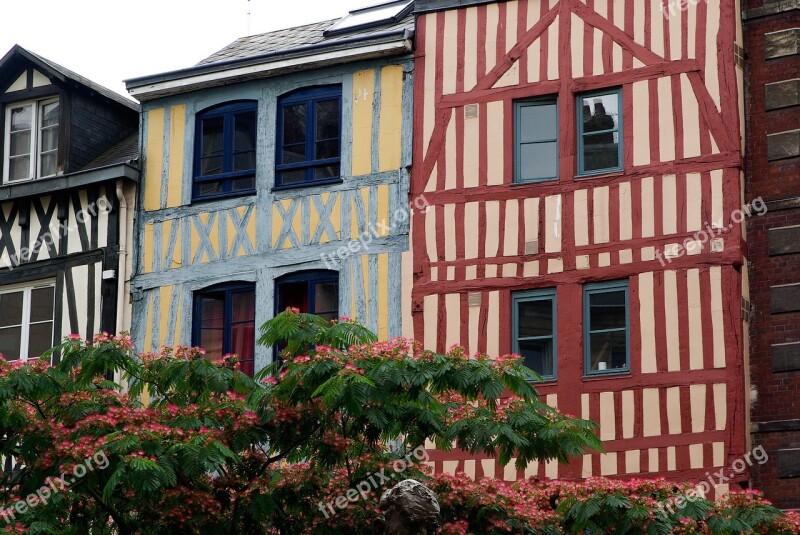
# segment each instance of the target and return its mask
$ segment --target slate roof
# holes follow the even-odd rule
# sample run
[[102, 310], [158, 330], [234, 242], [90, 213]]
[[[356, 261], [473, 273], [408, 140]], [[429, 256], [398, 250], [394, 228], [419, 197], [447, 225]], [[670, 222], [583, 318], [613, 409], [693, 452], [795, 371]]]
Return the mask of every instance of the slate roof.
[[203, 66], [221, 62], [240, 60], [262, 55], [296, 51], [305, 47], [332, 45], [357, 40], [367, 40], [371, 37], [376, 37], [386, 34], [397, 33], [405, 31], [414, 31], [414, 15], [409, 15], [399, 21], [381, 26], [376, 26], [333, 35], [325, 37], [324, 32], [340, 19], [336, 19], [240, 38], [197, 64], [197, 66]]
[[104, 152], [81, 169], [83, 171], [122, 164], [133, 164], [139, 157], [139, 150], [138, 133], [133, 133]]
[[11, 49], [0, 61], [0, 69], [16, 55], [25, 57], [34, 63], [39, 65], [42, 70], [50, 71], [62, 77], [73, 81], [111, 100], [137, 112], [139, 111], [139, 107], [138, 103], [132, 101], [103, 86], [92, 81], [56, 63], [18, 45], [14, 45]]

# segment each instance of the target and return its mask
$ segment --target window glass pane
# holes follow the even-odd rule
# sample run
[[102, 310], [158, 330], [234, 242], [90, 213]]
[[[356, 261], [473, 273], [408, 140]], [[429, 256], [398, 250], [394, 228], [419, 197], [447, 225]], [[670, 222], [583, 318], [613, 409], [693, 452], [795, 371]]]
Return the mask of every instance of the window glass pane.
[[56, 154], [57, 153], [53, 152], [48, 154], [42, 155], [39, 173], [39, 177], [44, 177], [51, 176], [56, 174]]
[[529, 337], [552, 336], [553, 332], [553, 305], [550, 299], [543, 300], [527, 301], [518, 302], [518, 336], [522, 338]]
[[254, 320], [255, 316], [255, 291], [248, 291], [246, 292], [237, 292], [232, 294], [232, 321], [235, 322]]
[[598, 131], [611, 130], [618, 128], [619, 111], [619, 98], [617, 92], [605, 95], [595, 95], [587, 97], [581, 99], [582, 105], [583, 127], [583, 133], [598, 132]]
[[21, 327], [14, 327], [10, 328], [0, 328], [0, 352], [6, 360], [15, 360], [19, 358], [21, 335]]
[[306, 159], [306, 145], [304, 144], [283, 145], [282, 163], [287, 164], [304, 162]]
[[314, 171], [314, 180], [320, 180], [334, 178], [338, 178], [340, 174], [340, 167], [337, 163], [337, 165], [324, 166], [315, 168]]
[[255, 151], [250, 152], [238, 153], [234, 155], [234, 171], [246, 171], [255, 169]]
[[256, 147], [256, 119], [255, 112], [247, 112], [234, 115], [234, 151], [238, 152], [243, 151], [254, 151]]
[[323, 141], [316, 143], [316, 159], [323, 159], [334, 158], [339, 157], [339, 142], [338, 138], [333, 140]]
[[42, 107], [42, 127], [45, 127], [58, 125], [59, 121], [59, 102], [54, 102], [46, 104]]
[[214, 181], [212, 182], [204, 182], [199, 184], [199, 195], [211, 195], [222, 192], [222, 181]]
[[278, 290], [279, 294], [278, 298], [279, 304], [278, 310], [281, 312], [288, 308], [294, 307], [300, 310], [300, 312], [308, 312], [308, 284], [305, 282], [296, 282], [294, 283], [281, 283]]
[[283, 141], [284, 145], [298, 143], [304, 143], [306, 139], [306, 104], [289, 105], [283, 108]]
[[203, 119], [201, 127], [202, 135], [201, 157], [219, 156], [224, 153], [224, 117], [214, 117], [213, 118]]
[[207, 176], [222, 173], [223, 171], [223, 156], [215, 157], [203, 158], [201, 161], [201, 176]]
[[607, 292], [593, 293], [589, 295], [590, 319], [589, 329], [593, 331], [609, 329], [624, 329], [626, 326], [626, 305], [625, 292], [621, 290]]
[[41, 136], [41, 147], [40, 151], [45, 152], [57, 150], [58, 146], [58, 128], [48, 128], [43, 130]]
[[333, 320], [339, 319], [338, 318], [338, 312], [331, 312], [329, 313], [323, 313], [317, 314], [319, 317], [329, 322]]
[[519, 129], [520, 137], [519, 141], [523, 143], [535, 141], [549, 141], [557, 139], [557, 106], [554, 104], [543, 104], [541, 105], [525, 105], [520, 108], [520, 122]]
[[12, 108], [11, 113], [11, 131], [30, 130], [32, 123], [32, 105], [27, 105], [16, 108]]
[[252, 359], [254, 355], [255, 337], [255, 321], [232, 325], [231, 340], [231, 353], [237, 355], [243, 359]]
[[0, 327], [19, 325], [22, 323], [23, 291], [0, 294]]
[[337, 138], [339, 137], [339, 124], [340, 120], [339, 103], [338, 99], [320, 102], [316, 103], [316, 130], [315, 139], [319, 140]]
[[524, 365], [543, 376], [551, 376], [555, 375], [553, 363], [553, 346], [552, 339], [543, 339], [541, 340], [535, 340], [519, 341], [519, 347], [520, 353], [524, 360]]
[[239, 367], [241, 372], [253, 378], [255, 372], [254, 367], [254, 359], [245, 359], [241, 357], [239, 359]]
[[206, 352], [206, 357], [211, 359], [220, 358], [223, 354], [223, 336], [224, 330], [220, 328], [218, 329], [202, 329], [200, 336], [200, 345]]
[[619, 154], [619, 132], [611, 132], [607, 133], [587, 135], [583, 136], [583, 171], [592, 171], [606, 169], [611, 169], [620, 167]]
[[37, 358], [53, 346], [52, 340], [53, 336], [53, 321], [48, 322], [32, 324], [29, 329], [29, 337], [28, 358]]
[[315, 313], [333, 312], [338, 311], [338, 282], [327, 282], [325, 283], [319, 283], [315, 284]]
[[305, 172], [304, 168], [299, 170], [289, 171], [280, 173], [280, 181], [281, 185], [289, 185], [301, 183], [305, 181]]
[[519, 174], [521, 179], [531, 179], [552, 178], [558, 175], [557, 167], [558, 163], [557, 158], [557, 142], [547, 142], [545, 143], [538, 143], [524, 144], [520, 146], [520, 170]]
[[54, 297], [54, 287], [44, 287], [31, 290], [31, 304], [30, 321], [34, 322], [53, 320]]
[[232, 191], [236, 192], [241, 191], [246, 191], [255, 189], [255, 177], [249, 177], [232, 180]]
[[224, 299], [222, 296], [218, 297], [202, 297], [200, 306], [201, 312], [201, 326], [203, 329], [210, 328], [224, 328]]
[[31, 178], [30, 171], [30, 157], [28, 156], [11, 159], [9, 163], [10, 166], [9, 171], [9, 181], [20, 180]]
[[589, 370], [594, 371], [607, 370], [625, 368], [627, 364], [626, 332], [624, 330], [606, 333], [596, 333], [590, 335], [590, 355]]
[[16, 156], [29, 154], [31, 150], [31, 131], [22, 131], [10, 134], [10, 156]]

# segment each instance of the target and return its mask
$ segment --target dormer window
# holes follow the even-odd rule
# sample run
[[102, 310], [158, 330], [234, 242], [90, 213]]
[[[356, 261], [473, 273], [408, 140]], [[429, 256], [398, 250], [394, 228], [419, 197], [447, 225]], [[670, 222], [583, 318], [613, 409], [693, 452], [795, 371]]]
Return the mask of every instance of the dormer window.
[[44, 100], [7, 104], [5, 115], [4, 160], [3, 173], [4, 183], [14, 183], [39, 178], [54, 176], [57, 172], [57, 165], [60, 111], [58, 98]]

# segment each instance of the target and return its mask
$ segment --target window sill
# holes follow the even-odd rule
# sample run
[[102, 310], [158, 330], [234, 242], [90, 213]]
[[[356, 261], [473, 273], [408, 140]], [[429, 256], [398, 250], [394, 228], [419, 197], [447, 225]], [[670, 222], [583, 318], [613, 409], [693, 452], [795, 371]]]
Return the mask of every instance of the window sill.
[[583, 375], [581, 380], [587, 381], [591, 381], [611, 379], [620, 378], [631, 378], [632, 376], [631, 371], [628, 369], [624, 370], [616, 371], [615, 370], [611, 370], [601, 373], [594, 373], [590, 375]]
[[552, 386], [557, 384], [557, 377], [545, 377], [538, 381], [528, 380], [531, 385], [538, 386]]
[[53, 192], [78, 188], [120, 178], [137, 182], [139, 177], [138, 170], [128, 164], [116, 164], [110, 166], [67, 174], [50, 176], [45, 178], [33, 179], [17, 182], [5, 183], [0, 186], [0, 201], [4, 201], [39, 195], [49, 194]]
[[519, 181], [515, 179], [511, 182], [511, 186], [527, 186], [543, 184], [558, 183], [558, 177], [551, 178], [535, 180]]
[[311, 182], [306, 182], [298, 184], [284, 185], [278, 185], [274, 186], [271, 190], [273, 192], [277, 192], [291, 190], [308, 188], [327, 185], [343, 184], [343, 178], [336, 178], [334, 179], [330, 179], [322, 180]]
[[246, 190], [234, 192], [211, 195], [199, 197], [193, 197], [190, 204], [198, 204], [208, 202], [212, 202], [232, 198], [251, 196], [257, 193], [255, 189], [251, 190]]
[[575, 180], [583, 180], [603, 178], [612, 178], [619, 177], [624, 175], [624, 169], [614, 169], [616, 170], [603, 171], [593, 174], [589, 174], [577, 175], [572, 178]]

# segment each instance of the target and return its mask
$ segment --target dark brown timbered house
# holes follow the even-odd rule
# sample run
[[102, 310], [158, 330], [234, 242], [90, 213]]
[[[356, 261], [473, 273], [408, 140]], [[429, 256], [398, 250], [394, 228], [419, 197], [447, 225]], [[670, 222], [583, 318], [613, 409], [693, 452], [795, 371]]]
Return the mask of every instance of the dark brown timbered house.
[[0, 353], [8, 360], [35, 358], [71, 332], [89, 338], [101, 331], [116, 332], [128, 329], [126, 283], [129, 277], [128, 254], [138, 172], [138, 105], [112, 91], [16, 45], [0, 61], [0, 130], [2, 137], [0, 168]]

